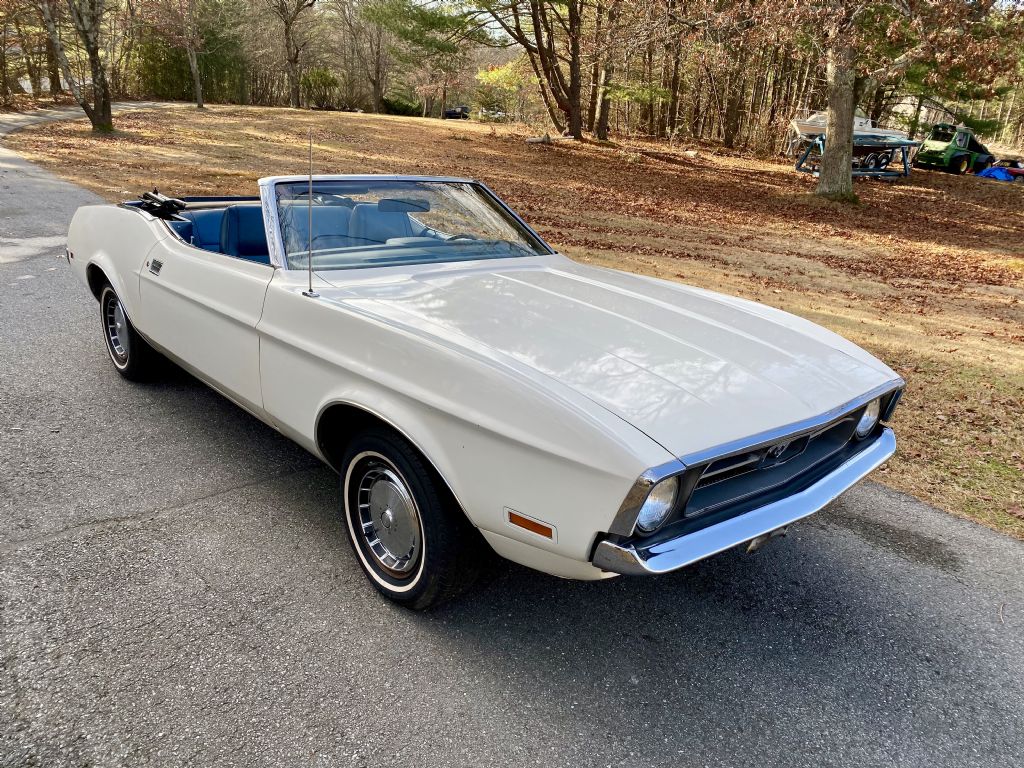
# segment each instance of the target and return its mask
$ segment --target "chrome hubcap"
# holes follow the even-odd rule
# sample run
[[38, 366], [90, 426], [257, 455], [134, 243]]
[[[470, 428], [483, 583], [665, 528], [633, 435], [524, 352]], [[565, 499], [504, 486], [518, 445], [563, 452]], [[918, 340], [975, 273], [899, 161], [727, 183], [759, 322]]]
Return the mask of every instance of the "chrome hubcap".
[[130, 349], [130, 344], [127, 329], [127, 320], [122, 307], [118, 299], [114, 297], [107, 302], [105, 314], [105, 319], [108, 338], [111, 347], [117, 357], [122, 361], [127, 360]]
[[363, 472], [357, 488], [357, 498], [360, 532], [366, 545], [380, 566], [393, 575], [404, 576], [416, 566], [421, 547], [421, 525], [418, 509], [410, 491], [401, 476], [389, 467], [375, 464]]

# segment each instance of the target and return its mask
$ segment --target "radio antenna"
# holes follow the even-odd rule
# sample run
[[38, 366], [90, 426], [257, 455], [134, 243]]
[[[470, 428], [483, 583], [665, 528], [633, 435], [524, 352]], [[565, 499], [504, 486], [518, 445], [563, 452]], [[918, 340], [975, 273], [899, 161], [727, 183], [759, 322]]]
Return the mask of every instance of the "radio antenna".
[[309, 130], [309, 161], [308, 184], [308, 248], [307, 252], [308, 282], [308, 290], [303, 292], [303, 295], [312, 298], [318, 298], [319, 294], [313, 290], [313, 267], [312, 263], [313, 255], [313, 230], [312, 226], [313, 188], [313, 156], [312, 127]]

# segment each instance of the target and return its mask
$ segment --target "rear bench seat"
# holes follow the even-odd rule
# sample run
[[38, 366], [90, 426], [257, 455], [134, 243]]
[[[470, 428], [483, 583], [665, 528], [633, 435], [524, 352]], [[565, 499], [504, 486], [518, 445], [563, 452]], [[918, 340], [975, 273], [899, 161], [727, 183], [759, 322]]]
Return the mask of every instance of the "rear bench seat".
[[219, 251], [221, 227], [225, 208], [212, 209], [184, 210], [177, 215], [186, 222], [171, 222], [172, 226], [183, 239], [196, 247], [212, 251]]
[[270, 264], [261, 205], [257, 204], [238, 204], [221, 208], [186, 210], [177, 214], [183, 221], [169, 222], [181, 238], [195, 247], [265, 264]]

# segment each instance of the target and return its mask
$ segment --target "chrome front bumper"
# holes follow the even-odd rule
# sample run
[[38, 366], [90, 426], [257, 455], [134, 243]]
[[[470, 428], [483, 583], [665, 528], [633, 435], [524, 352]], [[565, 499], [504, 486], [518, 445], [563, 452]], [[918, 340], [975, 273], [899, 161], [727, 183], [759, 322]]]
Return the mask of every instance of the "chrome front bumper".
[[595, 549], [593, 565], [604, 570], [625, 575], [659, 574], [676, 570], [804, 518], [820, 510], [890, 458], [895, 453], [896, 443], [893, 431], [887, 427], [872, 444], [839, 466], [831, 473], [809, 487], [788, 497], [686, 535], [646, 547], [642, 544], [619, 544], [602, 540]]

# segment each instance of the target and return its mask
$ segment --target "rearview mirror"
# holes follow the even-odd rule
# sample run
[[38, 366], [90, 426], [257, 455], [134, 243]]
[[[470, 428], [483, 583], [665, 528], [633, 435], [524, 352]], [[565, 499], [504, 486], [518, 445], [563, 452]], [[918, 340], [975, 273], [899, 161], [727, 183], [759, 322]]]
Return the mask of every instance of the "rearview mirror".
[[427, 212], [431, 210], [430, 201], [423, 199], [406, 198], [398, 199], [383, 198], [378, 201], [378, 210], [382, 212], [401, 212], [405, 213], [414, 212]]

